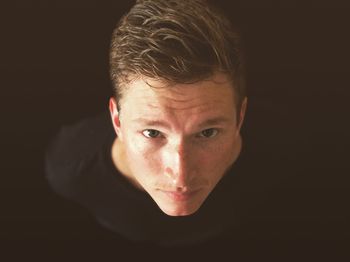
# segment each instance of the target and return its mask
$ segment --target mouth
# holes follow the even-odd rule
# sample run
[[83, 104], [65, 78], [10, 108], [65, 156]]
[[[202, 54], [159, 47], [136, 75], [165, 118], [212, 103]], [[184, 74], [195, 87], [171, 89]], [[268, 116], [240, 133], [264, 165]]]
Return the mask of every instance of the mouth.
[[160, 190], [161, 192], [169, 198], [174, 201], [180, 202], [183, 201], [187, 201], [194, 197], [200, 190], [201, 189], [196, 189], [198, 190], [186, 191], [187, 192], [172, 191]]

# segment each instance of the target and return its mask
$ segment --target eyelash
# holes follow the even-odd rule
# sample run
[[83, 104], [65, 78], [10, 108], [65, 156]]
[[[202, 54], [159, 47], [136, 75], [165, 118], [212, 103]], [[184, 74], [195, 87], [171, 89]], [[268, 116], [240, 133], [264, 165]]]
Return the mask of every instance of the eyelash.
[[161, 134], [161, 132], [157, 130], [153, 129], [145, 129], [147, 130], [143, 130], [142, 133], [146, 138], [152, 139], [159, 138], [159, 136], [155, 137], [149, 137], [145, 135], [145, 132], [148, 131], [155, 131], [159, 133], [157, 134]]
[[[196, 137], [201, 138], [207, 139], [216, 137], [220, 132], [221, 131], [217, 128], [210, 128], [203, 130], [196, 135]], [[159, 131], [154, 129], [147, 129], [142, 131], [142, 135], [149, 139], [152, 139], [161, 138], [163, 137], [159, 137], [163, 134]], [[202, 132], [207, 131], [209, 130], [213, 130], [216, 131], [215, 135], [211, 137], [209, 137], [201, 136]], [[147, 131], [154, 131], [158, 132], [158, 135], [155, 137], [150, 137], [145, 135], [146, 130]]]
[[[207, 139], [216, 137], [219, 133], [219, 130], [216, 128], [210, 128], [208, 129], [202, 130], [199, 134], [199, 137], [203, 138], [207, 138]], [[207, 130], [212, 130], [216, 132], [214, 136], [207, 137], [203, 136], [200, 136], [204, 131], [209, 131]]]

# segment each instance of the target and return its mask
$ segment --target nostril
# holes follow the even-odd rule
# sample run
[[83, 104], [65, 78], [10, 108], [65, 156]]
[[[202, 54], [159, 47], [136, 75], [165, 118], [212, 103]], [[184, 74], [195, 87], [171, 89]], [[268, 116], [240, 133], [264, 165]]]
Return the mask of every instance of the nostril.
[[173, 173], [171, 168], [167, 167], [166, 167], [165, 171], [170, 174]]
[[187, 192], [188, 191], [188, 187], [186, 186], [177, 186], [176, 189], [176, 191], [180, 193]]

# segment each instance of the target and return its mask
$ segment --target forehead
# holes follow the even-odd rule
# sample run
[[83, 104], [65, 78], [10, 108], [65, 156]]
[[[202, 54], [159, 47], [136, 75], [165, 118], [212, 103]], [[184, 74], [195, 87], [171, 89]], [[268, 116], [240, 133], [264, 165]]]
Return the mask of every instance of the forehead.
[[165, 81], [148, 78], [138, 78], [130, 83], [124, 92], [121, 104], [128, 103], [126, 104], [140, 105], [158, 108], [163, 104], [167, 107], [176, 109], [177, 107], [186, 109], [188, 107], [196, 106], [201, 107], [217, 105], [230, 105], [234, 104], [234, 91], [232, 83], [226, 75], [217, 73], [211, 78], [201, 81], [189, 84], [171, 84]]
[[194, 117], [207, 116], [221, 116], [235, 114], [235, 107], [234, 90], [231, 81], [224, 74], [215, 74], [209, 79], [189, 84], [171, 84], [154, 79], [140, 78], [130, 83], [125, 92], [121, 101], [121, 108], [129, 115], [145, 115], [157, 117], [166, 116], [180, 116], [182, 115]]

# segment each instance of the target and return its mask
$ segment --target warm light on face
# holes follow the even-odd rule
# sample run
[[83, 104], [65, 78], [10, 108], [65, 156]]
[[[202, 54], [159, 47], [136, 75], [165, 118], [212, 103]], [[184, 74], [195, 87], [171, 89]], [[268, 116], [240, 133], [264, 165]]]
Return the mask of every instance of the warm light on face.
[[[151, 196], [163, 212], [172, 216], [190, 215], [197, 211], [227, 170], [233, 163], [239, 152], [240, 146], [239, 125], [237, 125], [236, 113], [233, 90], [231, 84], [224, 75], [217, 74], [209, 81], [204, 81], [192, 84], [179, 84], [162, 88], [152, 88], [142, 79], [132, 82], [121, 101], [121, 111], [118, 119], [120, 124], [115, 125], [120, 145], [125, 149], [125, 163], [130, 171], [129, 175], [144, 190]], [[162, 86], [164, 83], [146, 79], [153, 86]]]

